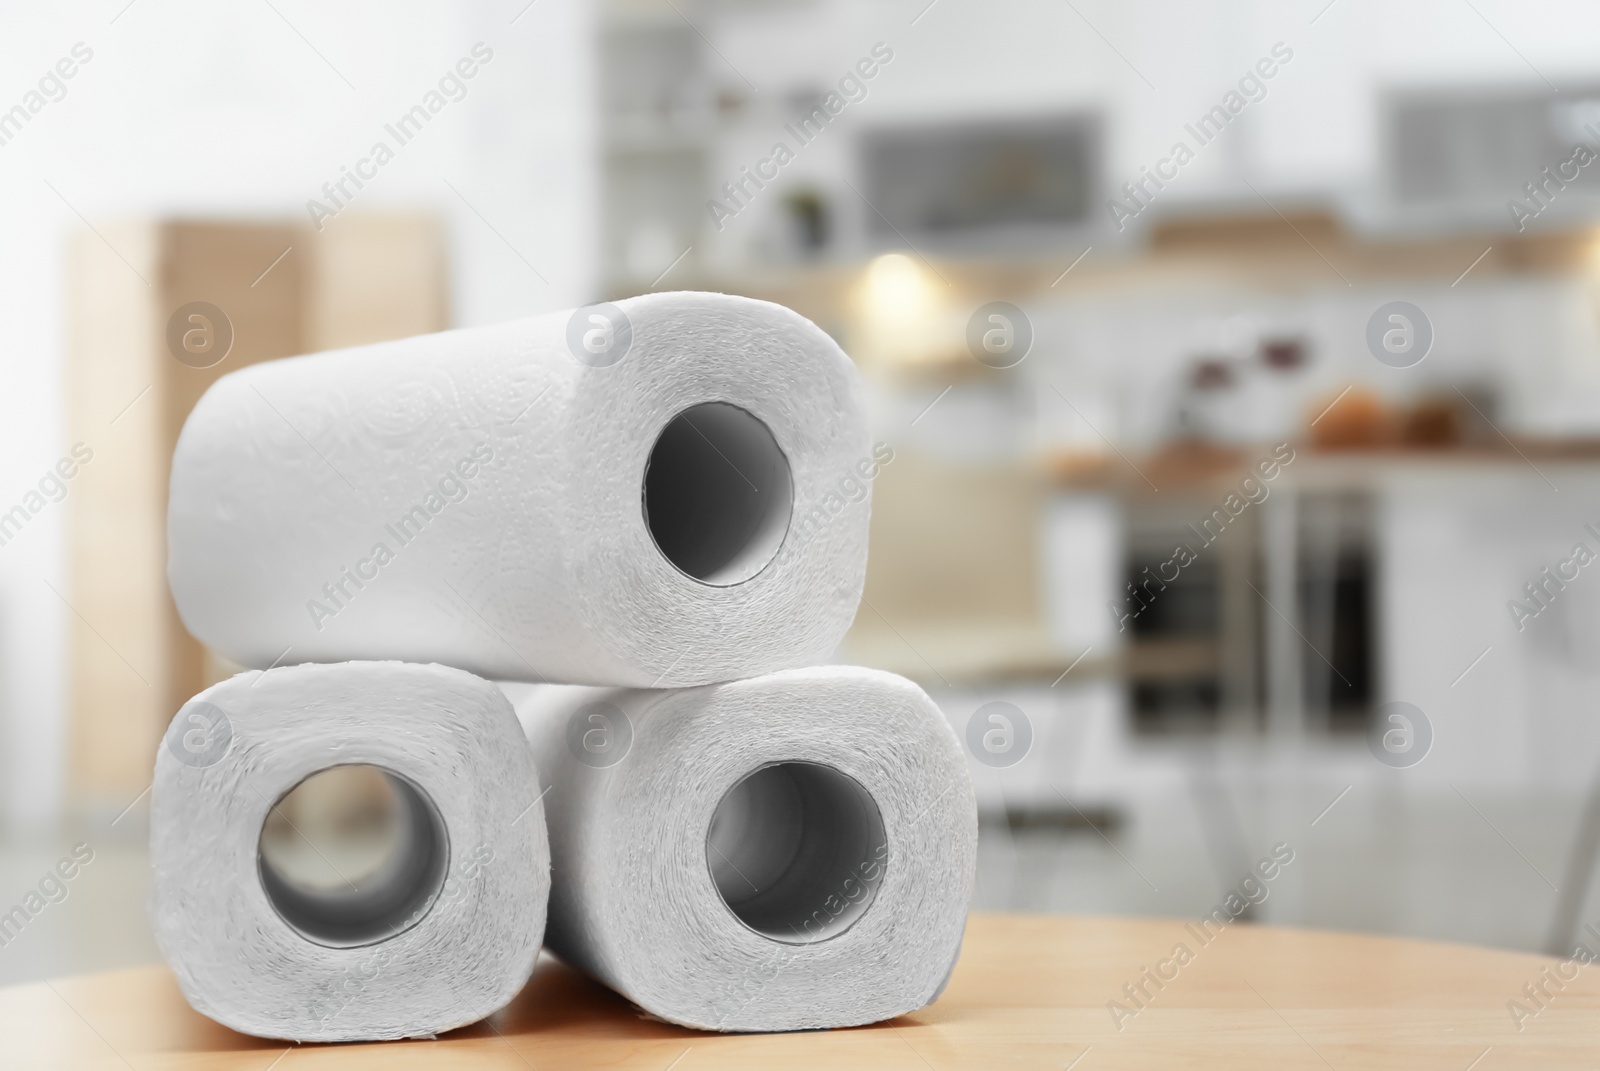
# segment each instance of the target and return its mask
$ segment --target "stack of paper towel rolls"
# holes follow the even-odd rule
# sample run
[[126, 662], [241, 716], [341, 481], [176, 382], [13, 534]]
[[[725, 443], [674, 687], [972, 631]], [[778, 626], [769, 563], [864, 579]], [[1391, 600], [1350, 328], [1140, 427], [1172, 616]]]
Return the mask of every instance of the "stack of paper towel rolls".
[[[223, 1024], [257, 1035], [305, 1041], [423, 1037], [475, 1021], [502, 1007], [524, 985], [542, 944], [658, 1017], [704, 1030], [777, 1031], [863, 1024], [908, 1012], [936, 998], [956, 961], [973, 879], [977, 819], [964, 759], [947, 721], [917, 686], [885, 672], [825, 665], [854, 616], [864, 576], [870, 478], [888, 450], [868, 441], [860, 383], [846, 355], [809, 321], [779, 306], [719, 294], [657, 294], [546, 317], [256, 365], [219, 379], [188, 418], [174, 457], [169, 512], [169, 579], [182, 620], [201, 641], [252, 670], [208, 689], [177, 712], [158, 755], [152, 800], [153, 910], [158, 939], [192, 1005]], [[397, 844], [379, 869], [346, 888], [300, 888], [262, 855], [263, 826], [289, 791], [323, 769], [359, 764], [378, 768], [399, 804]]]

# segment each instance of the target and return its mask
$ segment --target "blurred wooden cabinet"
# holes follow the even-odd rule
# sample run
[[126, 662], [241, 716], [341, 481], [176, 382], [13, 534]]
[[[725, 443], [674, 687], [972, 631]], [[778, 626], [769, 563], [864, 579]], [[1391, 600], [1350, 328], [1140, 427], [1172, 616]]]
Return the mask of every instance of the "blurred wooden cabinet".
[[217, 665], [181, 625], [167, 590], [165, 519], [170, 460], [179, 431], [194, 403], [215, 379], [246, 364], [308, 352], [442, 330], [448, 319], [445, 243], [439, 225], [429, 217], [353, 216], [334, 220], [319, 232], [299, 223], [158, 220], [128, 223], [76, 235], [69, 259], [69, 441], [93, 453], [71, 482], [68, 601], [73, 609], [70, 642], [71, 775], [78, 798], [90, 802], [130, 799], [148, 785], [156, 743], [174, 711], [219, 674]]

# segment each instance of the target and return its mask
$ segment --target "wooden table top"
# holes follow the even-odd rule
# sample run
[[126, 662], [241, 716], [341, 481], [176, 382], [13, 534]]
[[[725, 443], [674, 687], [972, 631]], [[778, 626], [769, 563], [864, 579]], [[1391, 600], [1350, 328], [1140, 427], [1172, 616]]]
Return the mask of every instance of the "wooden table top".
[[[784, 1035], [718, 1035], [687, 1030], [643, 1018], [625, 1001], [547, 956], [517, 999], [492, 1019], [430, 1041], [292, 1047], [235, 1034], [190, 1010], [166, 967], [149, 967], [0, 989], [0, 1068], [157, 1070], [161, 1069], [470, 1068], [497, 1071], [593, 1068], [687, 1071], [776, 1068], [947, 1071], [959, 1068], [1177, 1069], [1387, 1068], [1448, 1071], [1600, 1067], [1600, 965], [1584, 969], [1558, 989], [1550, 981], [1558, 962], [1548, 957], [1401, 939], [1234, 924], [1203, 946], [1183, 920], [979, 914], [970, 920], [963, 956], [947, 991], [934, 1006], [886, 1023], [852, 1029]], [[1143, 966], [1175, 975], [1139, 1010], [1122, 990], [1141, 981]], [[1522, 990], [1540, 984], [1552, 995], [1541, 1010]], [[1193, 954], [1186, 964], [1167, 959], [1179, 942]], [[1508, 1004], [1515, 999], [1529, 1012], [1518, 1025]], [[1107, 1009], [1120, 999], [1128, 1014]]]

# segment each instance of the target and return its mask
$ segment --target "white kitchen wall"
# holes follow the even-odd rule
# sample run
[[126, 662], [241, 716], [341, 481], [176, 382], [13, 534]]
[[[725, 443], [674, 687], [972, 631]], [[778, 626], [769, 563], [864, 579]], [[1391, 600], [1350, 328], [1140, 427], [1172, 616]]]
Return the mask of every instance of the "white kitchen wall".
[[[348, 211], [430, 210], [445, 218], [451, 238], [455, 318], [461, 325], [490, 322], [572, 305], [595, 296], [597, 235], [593, 5], [583, 0], [429, 3], [418, 0], [322, 5], [293, 0], [238, 5], [112, 0], [87, 5], [0, 4], [0, 100], [7, 108], [78, 41], [94, 50], [60, 102], [49, 105], [0, 150], [0, 301], [0, 500], [14, 500], [63, 450], [64, 250], [70, 232], [115, 219], [157, 215], [307, 218], [306, 202], [371, 148], [385, 124], [409, 108], [479, 41], [495, 52], [462, 101], [450, 105], [361, 191]], [[56, 814], [64, 773], [65, 641], [70, 611], [45, 582], [72, 599], [63, 578], [64, 509], [55, 507], [0, 551], [0, 812], [24, 828]]]

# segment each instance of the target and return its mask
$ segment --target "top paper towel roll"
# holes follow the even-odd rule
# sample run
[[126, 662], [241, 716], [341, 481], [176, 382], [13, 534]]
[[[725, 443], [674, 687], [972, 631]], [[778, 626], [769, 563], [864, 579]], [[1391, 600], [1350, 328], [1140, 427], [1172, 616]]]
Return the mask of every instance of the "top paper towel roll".
[[496, 678], [659, 687], [697, 685], [814, 663], [828, 658], [855, 614], [865, 566], [870, 481], [888, 452], [868, 442], [860, 377], [837, 345], [810, 321], [776, 304], [717, 294], [684, 292], [650, 295], [558, 314], [250, 366], [217, 380], [196, 406], [180, 434], [173, 463], [168, 523], [170, 584], [183, 622], [196, 637], [243, 666], [372, 658], [438, 662]]

